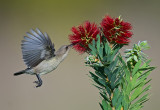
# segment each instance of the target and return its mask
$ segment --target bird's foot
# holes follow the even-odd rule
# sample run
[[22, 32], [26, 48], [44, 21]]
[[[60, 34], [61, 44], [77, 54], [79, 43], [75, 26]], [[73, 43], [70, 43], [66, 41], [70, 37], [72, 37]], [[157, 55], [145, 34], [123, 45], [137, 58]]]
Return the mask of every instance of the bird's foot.
[[38, 81], [36, 81], [32, 82], [37, 84], [36, 87], [36, 88], [41, 86], [42, 84], [42, 82]]
[[41, 86], [42, 85], [42, 81], [39, 74], [36, 74], [38, 81], [35, 81], [33, 82], [37, 84], [36, 88]]

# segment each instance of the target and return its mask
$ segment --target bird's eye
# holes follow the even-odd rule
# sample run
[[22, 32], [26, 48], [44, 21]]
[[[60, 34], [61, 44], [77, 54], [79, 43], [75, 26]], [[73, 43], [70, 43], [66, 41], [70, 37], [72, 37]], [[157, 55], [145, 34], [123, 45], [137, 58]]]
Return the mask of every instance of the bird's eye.
[[66, 46], [66, 49], [68, 49], [68, 46]]

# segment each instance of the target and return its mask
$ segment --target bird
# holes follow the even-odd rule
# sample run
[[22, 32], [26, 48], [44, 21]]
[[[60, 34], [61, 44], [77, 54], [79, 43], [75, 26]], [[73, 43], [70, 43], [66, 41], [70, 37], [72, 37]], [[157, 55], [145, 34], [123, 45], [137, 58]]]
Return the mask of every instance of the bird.
[[36, 83], [36, 88], [42, 86], [43, 80], [42, 82], [41, 75], [43, 75], [49, 73], [56, 69], [61, 62], [67, 57], [69, 51], [73, 46], [75, 44], [64, 45], [60, 47], [57, 51], [55, 51], [54, 44], [51, 40], [47, 33], [46, 32], [44, 33], [41, 32], [40, 29], [36, 28], [35, 30], [31, 29], [30, 32], [25, 33], [27, 34], [22, 41], [21, 46], [24, 63], [27, 65], [27, 68], [21, 71], [14, 73], [14, 76], [19, 76], [17, 75], [25, 74], [36, 75], [36, 76], [38, 80], [33, 82]]

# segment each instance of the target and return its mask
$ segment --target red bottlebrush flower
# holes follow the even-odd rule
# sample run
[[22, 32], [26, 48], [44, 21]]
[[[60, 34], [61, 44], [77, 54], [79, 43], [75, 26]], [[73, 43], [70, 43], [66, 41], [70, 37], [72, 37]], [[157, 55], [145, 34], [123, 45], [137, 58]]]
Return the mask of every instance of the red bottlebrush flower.
[[77, 44], [73, 46], [74, 49], [81, 53], [83, 53], [90, 50], [88, 46], [88, 44], [92, 42], [93, 39], [96, 39], [97, 34], [99, 34], [99, 30], [96, 24], [92, 23], [89, 22], [89, 21], [85, 21], [87, 22], [84, 22], [84, 24], [80, 25], [77, 27], [72, 27], [72, 30], [73, 34], [69, 35], [69, 38], [72, 44]]
[[127, 44], [131, 41], [128, 39], [132, 36], [132, 32], [130, 31], [132, 28], [131, 24], [127, 22], [125, 22], [119, 18], [112, 18], [109, 16], [105, 16], [105, 18], [103, 19], [101, 23], [102, 29], [104, 35], [110, 43], [115, 44], [113, 43], [122, 44]]

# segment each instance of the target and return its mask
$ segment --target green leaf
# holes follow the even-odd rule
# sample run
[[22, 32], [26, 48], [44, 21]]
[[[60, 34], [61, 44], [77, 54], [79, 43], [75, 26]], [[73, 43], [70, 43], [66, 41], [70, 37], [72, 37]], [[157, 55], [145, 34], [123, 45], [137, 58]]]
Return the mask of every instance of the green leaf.
[[132, 109], [133, 108], [138, 104], [147, 99], [148, 99], [148, 94], [145, 94], [145, 95], [135, 102], [136, 103], [131, 104], [130, 108]]
[[97, 45], [97, 49], [99, 53], [100, 49], [99, 51], [100, 47], [100, 37], [101, 36], [97, 35], [97, 39], [98, 39], [96, 43]]
[[[141, 105], [147, 101], [149, 100], [149, 98], [144, 100], [139, 104]], [[143, 107], [145, 106], [141, 106], [141, 108]]]
[[129, 103], [130, 102], [129, 97], [126, 93], [124, 97], [126, 102]]
[[115, 84], [116, 79], [117, 81], [116, 77], [119, 72], [119, 68], [115, 69], [115, 70], [112, 74], [111, 81], [111, 85], [112, 89], [114, 89], [116, 85]]
[[105, 66], [104, 71], [107, 76], [110, 81], [111, 79], [112, 72], [106, 67]]
[[106, 56], [104, 56], [102, 60], [103, 60], [105, 66], [106, 65], [108, 64], [108, 57]]
[[96, 75], [89, 71], [89, 72], [91, 75], [91, 77], [95, 78], [93, 79], [98, 79], [98, 77]]
[[148, 41], [141, 41], [143, 42], [139, 42], [138, 44], [140, 47], [141, 48], [145, 50], [150, 48], [150, 47], [147, 42]]
[[115, 56], [118, 52], [120, 48], [119, 46], [118, 48], [116, 48], [113, 52], [113, 56]]
[[124, 108], [124, 110], [128, 110], [129, 103], [130, 103], [128, 95], [124, 94], [124, 97], [122, 101], [122, 104]]
[[110, 97], [111, 95], [111, 89], [107, 86], [106, 85], [106, 90], [109, 95]]
[[110, 54], [111, 53], [111, 49], [109, 45], [107, 44], [109, 43], [105, 43], [105, 49], [106, 55]]
[[[118, 98], [117, 104], [116, 104], [116, 108], [118, 108], [118, 110], [121, 110], [121, 108], [122, 106], [121, 106], [121, 102], [122, 102], [123, 96], [121, 94], [120, 97]], [[120, 109], [119, 109], [120, 108]]]
[[133, 56], [131, 56], [125, 61], [127, 62], [131, 61], [133, 58]]
[[[135, 82], [134, 85], [133, 89], [137, 88], [141, 83], [144, 83], [145, 86], [147, 83], [148, 82], [151, 80], [145, 82], [146, 79], [150, 73], [150, 71], [147, 72], [146, 72], [142, 75], [141, 75], [140, 79]], [[136, 77], [138, 78], [140, 75], [140, 74]]]
[[130, 100], [133, 101], [141, 94], [142, 90], [142, 88], [143, 84], [141, 84], [138, 88], [137, 87], [132, 95]]
[[[97, 53], [96, 49], [94, 45], [88, 44], [90, 45], [88, 45], [91, 50], [91, 54], [95, 56], [97, 55]], [[94, 41], [94, 40], [93, 39], [93, 41]]]
[[100, 72], [99, 71], [95, 71], [96, 75], [103, 79], [106, 79], [106, 76]]
[[111, 63], [118, 52], [120, 50], [118, 49], [120, 48], [118, 48], [114, 50], [112, 54], [108, 55], [108, 59]]
[[151, 88], [151, 85], [149, 85], [144, 89], [143, 90], [141, 93], [142, 94], [147, 91]]
[[103, 88], [94, 84], [91, 84], [100, 90], [103, 89]]
[[104, 110], [108, 110], [108, 105], [105, 100], [102, 100], [102, 105], [104, 109]]
[[110, 104], [108, 104], [108, 110], [112, 110], [112, 106], [111, 108]]
[[104, 109], [105, 110], [112, 110], [112, 108], [111, 108], [110, 104], [109, 104], [104, 100], [102, 100], [102, 105]]
[[144, 85], [148, 84], [152, 79], [148, 79], [150, 80], [146, 81]]
[[[136, 74], [132, 77], [132, 82], [131, 80], [132, 86], [132, 90], [136, 88], [135, 87], [139, 86], [136, 84], [139, 83], [138, 81], [140, 80], [137, 80], [140, 75], [140, 73], [138, 73]], [[141, 83], [141, 80], [140, 82]]]
[[93, 47], [97, 47], [95, 46], [96, 44], [95, 40], [92, 40], [92, 43]]
[[102, 93], [99, 94], [107, 101], [110, 102], [109, 97], [108, 99], [107, 95], [105, 95]]
[[128, 110], [140, 110], [141, 109], [141, 105], [138, 105], [134, 106], [135, 107]]
[[150, 65], [148, 64], [152, 61], [150, 60], [149, 60], [145, 62], [147, 66], [148, 65]]
[[99, 83], [100, 83], [104, 86], [106, 86], [106, 81], [102, 79], [98, 78]]
[[141, 63], [141, 60], [139, 60], [136, 64], [133, 70], [132, 75], [133, 76], [134, 76], [140, 67]]
[[100, 106], [102, 110], [104, 110], [104, 109], [101, 103], [99, 103]]
[[146, 79], [149, 74], [150, 74], [151, 70], [147, 70], [149, 71], [144, 71], [146, 72], [142, 71], [145, 73], [139, 72], [137, 73], [141, 73], [139, 77], [140, 78], [146, 77]]
[[138, 59], [136, 55], [134, 55], [134, 59], [137, 63], [138, 61]]
[[123, 60], [121, 56], [119, 56], [119, 60], [122, 64], [122, 67], [120, 68], [123, 68], [123, 71], [126, 76], [125, 78], [127, 79], [125, 80], [129, 82], [130, 80], [130, 71], [129, 71], [127, 66], [129, 65], [126, 65], [125, 61]]
[[99, 55], [102, 60], [103, 60], [103, 47], [100, 47], [99, 50]]
[[118, 62], [118, 55], [115, 60], [116, 61], [112, 61], [110, 65], [107, 67], [111, 70], [113, 70], [116, 66]]
[[105, 86], [98, 81], [98, 77], [94, 74], [92, 72], [88, 72], [91, 74], [91, 78], [99, 85], [103, 87]]
[[117, 90], [116, 88], [114, 92], [113, 95], [114, 93], [112, 101], [113, 106], [116, 106], [118, 98], [119, 98], [120, 93], [118, 87]]
[[132, 88], [132, 83], [130, 82], [129, 81], [126, 89], [126, 92], [125, 93], [129, 96], [131, 92]]
[[123, 79], [124, 72], [120, 74], [118, 78], [118, 80], [116, 80], [115, 85], [116, 86], [121, 83], [122, 77]]
[[137, 71], [141, 71], [150, 70], [151, 71], [155, 69], [155, 67], [143, 67], [145, 68], [141, 68]]

